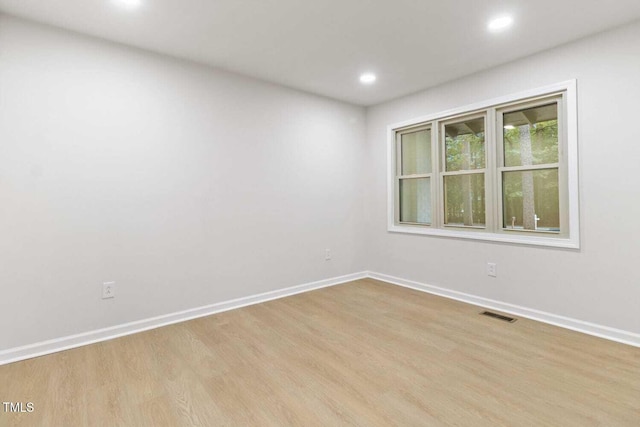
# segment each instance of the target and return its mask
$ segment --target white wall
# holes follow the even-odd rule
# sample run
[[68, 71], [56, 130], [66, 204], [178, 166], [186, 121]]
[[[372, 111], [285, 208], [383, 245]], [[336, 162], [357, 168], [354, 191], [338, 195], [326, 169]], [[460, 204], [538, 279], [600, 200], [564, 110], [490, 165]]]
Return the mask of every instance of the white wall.
[[[0, 16], [0, 324], [0, 350], [363, 270], [359, 247], [363, 206], [361, 192], [365, 140], [364, 109], [170, 58], [7, 17]], [[117, 281], [115, 300], [100, 300], [102, 281]], [[324, 248], [333, 250], [333, 261], [324, 261]]]
[[[595, 323], [638, 333], [640, 329], [640, 270], [637, 265], [640, 258], [640, 137], [637, 130], [640, 107], [640, 23], [599, 35], [422, 92], [371, 108], [367, 112], [368, 161], [370, 165], [368, 179], [366, 244], [369, 270]], [[386, 231], [386, 125], [565, 80], [578, 79], [579, 149], [582, 246], [580, 250], [563, 250], [412, 235], [393, 234]], [[498, 278], [487, 277], [484, 264], [489, 261], [498, 263]]]
[[[639, 333], [640, 273], [634, 266], [640, 254], [640, 204], [637, 174], [640, 145], [635, 131], [640, 95], [640, 24], [603, 34], [367, 110], [366, 130], [364, 109], [173, 59], [0, 15], [0, 326], [0, 350], [368, 269], [382, 273]], [[386, 227], [386, 128], [388, 124], [572, 78], [578, 78], [582, 248], [574, 251], [388, 233]], [[102, 281], [117, 281], [117, 298], [106, 301], [99, 299]], [[485, 262], [498, 262], [498, 278], [485, 275]], [[324, 262], [324, 248], [333, 249], [333, 261]]]

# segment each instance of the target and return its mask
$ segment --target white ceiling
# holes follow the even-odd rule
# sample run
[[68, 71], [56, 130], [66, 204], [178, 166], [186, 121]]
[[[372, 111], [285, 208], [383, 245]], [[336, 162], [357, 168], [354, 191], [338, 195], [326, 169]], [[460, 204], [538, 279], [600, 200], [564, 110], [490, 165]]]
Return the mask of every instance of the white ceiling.
[[[371, 105], [432, 86], [594, 33], [640, 19], [640, 0], [315, 0], [143, 0], [140, 8], [131, 11], [115, 7], [112, 0], [0, 0], [0, 11], [115, 41], [200, 62], [310, 92], [362, 105]], [[488, 19], [504, 13], [513, 14], [515, 22], [511, 29], [498, 35], [485, 30]], [[374, 71], [379, 80], [371, 86], [362, 86], [357, 79], [363, 71]]]

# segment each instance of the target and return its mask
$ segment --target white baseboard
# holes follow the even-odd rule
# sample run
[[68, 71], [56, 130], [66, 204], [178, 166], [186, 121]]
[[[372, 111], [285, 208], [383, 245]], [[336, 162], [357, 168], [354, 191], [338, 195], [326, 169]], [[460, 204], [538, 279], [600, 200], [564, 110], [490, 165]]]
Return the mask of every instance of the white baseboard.
[[375, 272], [360, 272], [240, 298], [115, 326], [0, 351], [0, 366], [6, 364], [116, 338], [164, 326], [268, 301], [368, 277], [374, 279], [479, 306], [531, 319], [640, 348], [640, 334], [630, 332], [536, 310], [413, 281]]
[[367, 272], [360, 272], [286, 288], [204, 306], [196, 308], [168, 314], [115, 326], [50, 340], [11, 349], [0, 351], [0, 365], [6, 364], [95, 343], [112, 339], [193, 319], [268, 301], [339, 284], [367, 277]]
[[519, 316], [576, 331], [640, 348], [640, 334], [635, 333], [574, 319], [521, 306], [515, 305], [434, 286], [379, 273], [368, 272], [368, 277], [389, 283], [429, 293], [475, 305]]

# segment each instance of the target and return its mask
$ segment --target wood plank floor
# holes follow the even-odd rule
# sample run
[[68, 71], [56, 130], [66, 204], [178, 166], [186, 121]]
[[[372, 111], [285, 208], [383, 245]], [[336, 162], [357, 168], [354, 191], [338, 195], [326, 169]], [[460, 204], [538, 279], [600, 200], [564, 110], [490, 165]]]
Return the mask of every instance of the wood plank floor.
[[0, 426], [327, 426], [350, 425], [375, 426], [640, 426], [640, 349], [523, 319], [511, 324], [479, 315], [478, 307], [367, 279], [239, 309], [106, 342], [0, 367], [0, 401], [34, 402], [34, 413], [8, 414], [0, 407]]

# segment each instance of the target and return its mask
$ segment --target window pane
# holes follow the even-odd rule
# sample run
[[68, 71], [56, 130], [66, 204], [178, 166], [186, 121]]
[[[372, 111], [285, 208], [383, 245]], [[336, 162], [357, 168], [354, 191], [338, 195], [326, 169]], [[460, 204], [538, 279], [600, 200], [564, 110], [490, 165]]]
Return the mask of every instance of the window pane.
[[445, 155], [446, 171], [451, 171], [481, 169], [485, 168], [485, 149], [484, 118], [478, 118], [476, 119], [445, 125]]
[[430, 178], [420, 178], [416, 179], [400, 179], [400, 222], [405, 222], [430, 224], [432, 220], [431, 213], [431, 185]]
[[503, 214], [504, 218], [503, 227], [507, 229], [541, 230], [559, 232], [560, 225], [558, 179], [558, 169], [544, 169], [543, 170], [523, 171], [503, 172]]
[[401, 151], [402, 175], [423, 174], [431, 173], [432, 169], [431, 152], [431, 129], [411, 133], [403, 134], [401, 138]]
[[557, 103], [503, 114], [504, 122], [504, 160], [505, 166], [523, 166], [554, 163], [558, 163], [558, 128]]
[[476, 174], [445, 176], [444, 179], [445, 203], [445, 224], [450, 225], [481, 226], [485, 226], [485, 186], [483, 173]]

